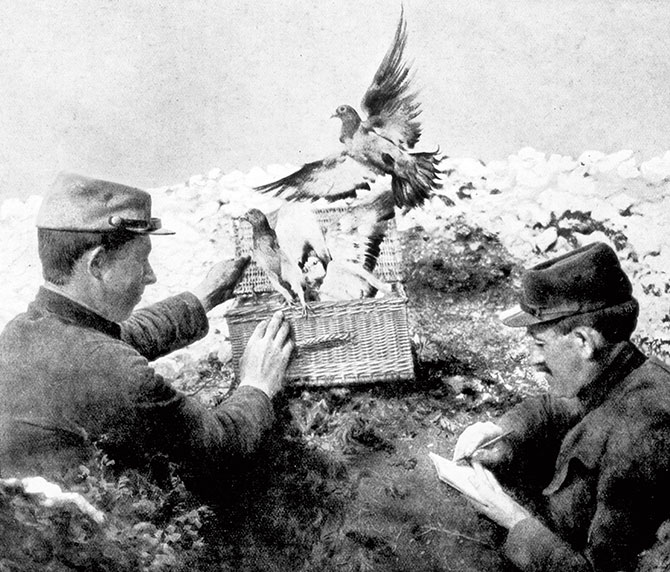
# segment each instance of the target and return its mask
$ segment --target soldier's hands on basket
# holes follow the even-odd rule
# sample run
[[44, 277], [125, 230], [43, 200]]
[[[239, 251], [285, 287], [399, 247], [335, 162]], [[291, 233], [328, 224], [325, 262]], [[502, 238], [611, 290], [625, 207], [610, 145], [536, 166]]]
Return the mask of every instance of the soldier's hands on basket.
[[294, 345], [290, 337], [290, 327], [282, 312], [278, 310], [270, 319], [263, 320], [258, 324], [250, 338], [240, 361], [240, 387], [245, 385], [258, 388], [271, 398], [281, 389], [284, 381], [284, 376]]

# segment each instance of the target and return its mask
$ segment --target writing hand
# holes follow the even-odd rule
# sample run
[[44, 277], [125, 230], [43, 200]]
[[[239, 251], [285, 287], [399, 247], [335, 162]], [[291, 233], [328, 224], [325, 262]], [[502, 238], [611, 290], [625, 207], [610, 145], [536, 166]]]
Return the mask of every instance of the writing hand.
[[487, 466], [492, 467], [500, 464], [509, 458], [511, 451], [509, 445], [502, 440], [485, 448], [479, 448], [493, 439], [503, 436], [503, 428], [492, 422], [478, 422], [465, 429], [458, 439], [453, 456], [453, 460], [457, 461], [465, 458], [477, 461]]

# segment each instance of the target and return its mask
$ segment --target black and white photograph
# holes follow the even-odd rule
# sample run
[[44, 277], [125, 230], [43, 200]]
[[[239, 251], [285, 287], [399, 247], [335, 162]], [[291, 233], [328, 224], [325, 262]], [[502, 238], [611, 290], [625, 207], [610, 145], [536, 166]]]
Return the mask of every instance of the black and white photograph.
[[276, 0], [17, 0], [0, 4], [0, 334], [0, 572], [670, 572], [670, 160], [670, 4], [657, 0], [446, 0]]

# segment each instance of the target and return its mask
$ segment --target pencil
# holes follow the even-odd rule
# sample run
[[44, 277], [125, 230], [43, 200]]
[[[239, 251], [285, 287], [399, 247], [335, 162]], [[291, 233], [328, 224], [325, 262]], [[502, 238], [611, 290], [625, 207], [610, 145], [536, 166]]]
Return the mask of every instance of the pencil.
[[472, 458], [477, 451], [495, 444], [507, 436], [512, 432], [510, 431], [506, 431], [501, 434], [481, 444], [471, 453], [467, 455], [464, 455], [455, 460], [455, 462], [468, 461]]

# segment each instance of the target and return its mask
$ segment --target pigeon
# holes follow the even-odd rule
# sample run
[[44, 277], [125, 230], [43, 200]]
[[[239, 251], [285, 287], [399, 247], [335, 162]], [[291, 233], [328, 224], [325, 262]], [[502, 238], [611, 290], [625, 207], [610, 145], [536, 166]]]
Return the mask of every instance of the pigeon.
[[340, 141], [345, 147], [340, 153], [306, 164], [297, 171], [281, 179], [255, 188], [261, 193], [269, 193], [289, 201], [325, 199], [332, 202], [344, 198], [355, 197], [359, 189], [369, 189], [371, 183], [381, 176], [391, 176], [391, 188], [396, 206], [405, 210], [421, 205], [430, 195], [432, 191], [441, 187], [439, 164], [441, 160], [439, 150], [431, 152], [411, 152], [421, 136], [421, 126], [417, 118], [421, 112], [416, 93], [411, 90], [412, 73], [402, 57], [408, 35], [402, 10], [395, 34], [394, 42], [388, 50], [362, 100], [362, 109], [368, 114], [365, 121], [351, 105], [340, 105], [333, 116], [342, 121]]
[[310, 204], [304, 203], [284, 202], [276, 212], [268, 216], [268, 221], [274, 229], [282, 251], [286, 254], [290, 261], [298, 265], [302, 272], [306, 274], [308, 261], [321, 266], [324, 273], [332, 257], [327, 246], [324, 232], [315, 212]]
[[305, 295], [303, 275], [297, 261], [290, 260], [278, 242], [276, 233], [271, 227], [266, 216], [259, 210], [254, 208], [249, 210], [241, 218], [249, 222], [252, 228], [252, 257], [256, 263], [265, 273], [273, 288], [282, 295], [288, 304], [292, 305], [297, 297], [302, 308], [303, 316], [306, 316], [309, 309]]
[[391, 287], [374, 276], [373, 272], [377, 264], [381, 244], [385, 237], [389, 220], [395, 215], [393, 198], [390, 193], [384, 191], [356, 205], [327, 228], [325, 234], [327, 246], [332, 257], [319, 289], [319, 299], [323, 301], [355, 299], [374, 296], [378, 291], [387, 294], [391, 293]]

